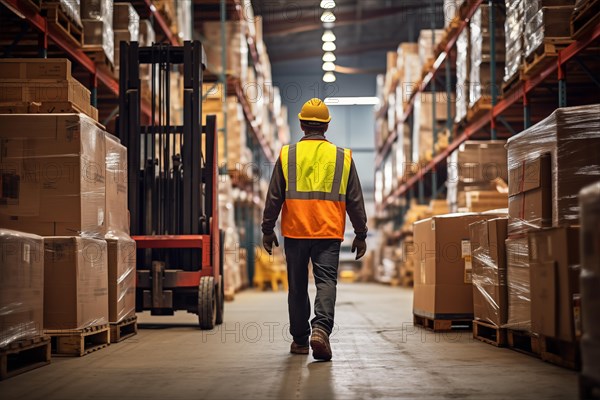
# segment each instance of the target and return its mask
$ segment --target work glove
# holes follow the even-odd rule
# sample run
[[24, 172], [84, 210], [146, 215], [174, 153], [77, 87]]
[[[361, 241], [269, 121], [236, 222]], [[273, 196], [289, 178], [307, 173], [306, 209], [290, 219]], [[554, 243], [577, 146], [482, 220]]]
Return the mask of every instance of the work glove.
[[357, 252], [355, 260], [357, 260], [363, 257], [367, 249], [366, 240], [364, 239], [355, 238], [352, 244], [351, 252], [354, 253], [356, 249]]
[[276, 234], [273, 232], [269, 234], [263, 234], [263, 246], [269, 255], [273, 255], [272, 254], [273, 242], [278, 248], [279, 246], [278, 240]]

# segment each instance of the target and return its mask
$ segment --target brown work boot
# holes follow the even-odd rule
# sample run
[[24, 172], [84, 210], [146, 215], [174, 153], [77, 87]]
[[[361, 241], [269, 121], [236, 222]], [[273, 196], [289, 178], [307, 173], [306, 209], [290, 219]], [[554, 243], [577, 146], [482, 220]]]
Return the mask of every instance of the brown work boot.
[[305, 355], [309, 354], [309, 346], [307, 345], [301, 345], [297, 344], [295, 341], [291, 343], [290, 353], [295, 354], [300, 354]]
[[310, 340], [310, 346], [313, 351], [313, 356], [315, 359], [327, 361], [332, 358], [332, 353], [329, 340], [329, 335], [323, 330], [319, 328], [313, 328], [312, 333]]

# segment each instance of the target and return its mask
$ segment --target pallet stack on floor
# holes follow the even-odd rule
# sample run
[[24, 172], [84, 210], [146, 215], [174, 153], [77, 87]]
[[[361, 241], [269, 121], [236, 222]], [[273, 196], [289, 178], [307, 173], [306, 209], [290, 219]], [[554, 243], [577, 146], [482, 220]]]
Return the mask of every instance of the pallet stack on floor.
[[[52, 338], [52, 353], [68, 355], [83, 355], [106, 346], [111, 342], [110, 327], [114, 327], [116, 341], [135, 331], [135, 243], [129, 236], [129, 216], [127, 208], [127, 150], [94, 119], [78, 111], [88, 105], [90, 93], [71, 76], [71, 63], [65, 59], [40, 60], [14, 59], [0, 62], [0, 71], [12, 71], [13, 75], [1, 73], [0, 87], [14, 85], [14, 74], [18, 72], [18, 79], [24, 80], [22, 92], [34, 97], [18, 99], [13, 106], [5, 101], [0, 116], [2, 147], [2, 206], [0, 210], [0, 225], [12, 231], [39, 235], [36, 258], [43, 266], [41, 285], [43, 318], [37, 320], [41, 331]], [[39, 113], [51, 104], [43, 96], [49, 92], [53, 93], [52, 101], [65, 105], [63, 113]], [[23, 258], [29, 263], [31, 245], [24, 243]], [[27, 90], [29, 85], [36, 90]]]

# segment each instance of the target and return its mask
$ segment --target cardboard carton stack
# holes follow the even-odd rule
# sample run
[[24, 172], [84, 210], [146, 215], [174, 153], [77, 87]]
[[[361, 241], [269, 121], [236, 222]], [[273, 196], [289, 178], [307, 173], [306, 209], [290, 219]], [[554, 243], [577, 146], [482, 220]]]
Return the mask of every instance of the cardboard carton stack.
[[0, 113], [4, 114], [27, 113], [63, 113], [82, 112], [94, 119], [98, 120], [98, 111], [95, 107], [91, 106], [90, 91], [71, 75], [71, 62], [67, 59], [62, 58], [40, 59], [0, 59]]
[[466, 141], [455, 151], [448, 158], [447, 200], [451, 211], [480, 212], [507, 207], [508, 203], [506, 183], [508, 179], [507, 164], [507, 155], [504, 141]]
[[207, 58], [207, 69], [214, 74], [226, 73], [239, 78], [245, 82], [248, 66], [248, 46], [241, 21], [228, 21], [226, 24], [226, 36], [227, 40], [226, 49], [226, 70], [223, 71], [221, 51], [222, 47], [221, 40], [221, 29], [219, 21], [207, 21], [203, 23], [203, 34], [206, 39], [203, 43]]
[[120, 41], [128, 42], [139, 40], [140, 34], [140, 19], [135, 9], [131, 3], [115, 3], [113, 7], [113, 21], [114, 43], [114, 58], [115, 74], [118, 78], [118, 72], [120, 64]]
[[224, 244], [224, 255], [223, 264], [224, 290], [226, 299], [232, 299], [237, 291], [242, 288], [242, 276], [240, 258], [240, 237], [236, 227], [233, 202], [234, 202], [232, 185], [231, 180], [228, 175], [222, 175], [219, 180], [219, 216], [220, 226], [225, 235]]
[[474, 222], [496, 218], [497, 214], [485, 214], [466, 213], [440, 215], [414, 222], [414, 247], [416, 255], [413, 313], [418, 316], [438, 320], [448, 319], [453, 320], [472, 319], [474, 311], [471, 257], [470, 251], [469, 225]]
[[496, 93], [500, 94], [500, 85], [502, 81], [504, 66], [503, 48], [505, 47], [504, 42], [504, 18], [505, 10], [504, 3], [495, 2], [494, 5], [496, 29], [494, 33], [496, 44], [495, 60], [496, 64], [495, 76], [491, 76], [491, 66], [490, 62], [491, 58], [490, 50], [491, 42], [491, 33], [489, 27], [489, 21], [490, 9], [488, 4], [482, 4], [477, 10], [473, 16], [470, 25], [470, 44], [469, 91], [469, 108], [473, 107], [481, 98], [485, 102], [491, 102], [491, 97], [492, 87], [496, 87]]
[[[530, 331], [560, 340], [571, 342], [575, 341], [572, 296], [579, 291], [577, 285], [578, 271], [574, 266], [579, 263], [577, 253], [577, 232], [574, 227], [579, 226], [579, 208], [577, 195], [583, 187], [597, 180], [597, 176], [591, 172], [596, 170], [600, 164], [600, 105], [584, 106], [558, 109], [543, 121], [513, 137], [507, 143], [509, 175], [509, 212], [507, 250], [509, 301], [508, 328]], [[551, 310], [549, 303], [554, 302]]]
[[504, 82], [511, 82], [518, 73], [524, 58], [524, 24], [525, 2], [520, 0], [505, 0], [506, 15], [505, 22], [505, 67]]
[[472, 261], [472, 275], [474, 319], [488, 323], [498, 327], [503, 326], [507, 321], [508, 308], [507, 304], [508, 296], [506, 276], [507, 272], [505, 241], [507, 234], [507, 216], [473, 223], [469, 226], [470, 232], [470, 241]]
[[433, 63], [435, 54], [435, 47], [441, 40], [444, 35], [445, 31], [442, 29], [437, 29], [432, 31], [431, 29], [424, 29], [420, 31], [418, 39], [419, 55], [419, 59], [422, 67], [426, 66]]
[[597, 314], [600, 307], [600, 245], [600, 232], [598, 228], [600, 224], [600, 181], [583, 189], [579, 196], [581, 228], [581, 247], [580, 251], [582, 271], [580, 280], [581, 290], [581, 324], [584, 331], [581, 340], [582, 368], [582, 377], [593, 382], [600, 382], [600, 321]]
[[115, 48], [113, 28], [113, 0], [81, 0], [80, 11], [84, 32], [84, 50], [92, 52], [101, 52], [109, 63], [114, 65], [114, 52]]
[[451, 113], [454, 113], [454, 98], [448, 99], [445, 92], [435, 94], [435, 98], [431, 92], [417, 94], [414, 101], [412, 138], [413, 148], [412, 160], [415, 162], [427, 161], [431, 160], [434, 154], [433, 119], [433, 109], [435, 106], [436, 142], [438, 141], [439, 135], [444, 129], [448, 114], [448, 101], [451, 105]]
[[547, 42], [559, 40], [570, 40], [570, 31], [569, 24], [565, 22], [569, 20], [573, 11], [575, 2], [574, 0], [541, 0], [539, 1], [525, 2], [524, 34], [524, 43], [525, 57], [529, 57], [533, 53], [541, 46]]
[[[398, 47], [397, 65], [399, 80], [398, 88], [399, 90], [396, 94], [396, 104], [403, 109], [403, 108], [409, 101], [411, 95], [415, 90], [417, 84], [420, 80], [421, 76], [421, 65], [419, 57], [419, 48], [417, 43], [401, 43]], [[402, 116], [402, 112], [397, 112], [398, 117]]]
[[44, 270], [44, 245], [43, 238], [37, 235], [4, 229], [0, 229], [0, 310], [0, 349], [14, 342], [24, 339], [42, 336], [43, 330]]

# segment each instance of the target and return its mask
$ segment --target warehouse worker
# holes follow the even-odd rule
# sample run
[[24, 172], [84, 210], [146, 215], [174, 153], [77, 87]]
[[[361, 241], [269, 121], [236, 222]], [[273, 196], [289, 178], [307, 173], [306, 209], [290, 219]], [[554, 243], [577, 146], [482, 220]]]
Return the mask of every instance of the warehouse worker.
[[[290, 330], [293, 340], [290, 352], [297, 354], [308, 354], [310, 344], [315, 359], [330, 360], [332, 356], [329, 337], [334, 326], [334, 313], [340, 246], [343, 241], [347, 211], [356, 236], [352, 245], [352, 252], [356, 251], [357, 261], [366, 252], [367, 222], [361, 186], [350, 150], [338, 147], [328, 141], [324, 135], [331, 119], [328, 108], [320, 99], [314, 98], [303, 105], [299, 118], [304, 137], [296, 144], [283, 146], [273, 172], [266, 201], [262, 225], [264, 249], [272, 255], [272, 245], [279, 246], [274, 229], [279, 214], [283, 206], [281, 226], [285, 251], [289, 286], [288, 303]], [[314, 307], [315, 317], [309, 322], [311, 308], [308, 292], [308, 261], [312, 261], [314, 278], [317, 290]]]

